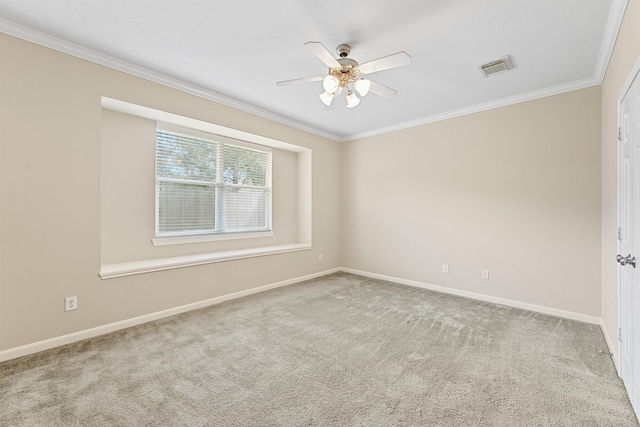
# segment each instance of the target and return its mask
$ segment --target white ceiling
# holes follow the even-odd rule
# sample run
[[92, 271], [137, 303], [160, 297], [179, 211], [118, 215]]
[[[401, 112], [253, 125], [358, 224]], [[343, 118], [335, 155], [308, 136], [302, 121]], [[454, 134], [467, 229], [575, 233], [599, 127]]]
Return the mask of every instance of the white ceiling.
[[[199, 0], [98, 0], [0, 0], [0, 31], [194, 92], [223, 103], [337, 140], [347, 140], [597, 84], [601, 82], [627, 0], [282, 0], [237, 0], [230, 2]], [[410, 65], [370, 75], [373, 80], [398, 90], [398, 95], [390, 101], [369, 93], [356, 108], [347, 110], [342, 100], [330, 111], [320, 102], [321, 82], [278, 88], [276, 81], [326, 74], [326, 67], [304, 47], [305, 41], [321, 41], [333, 54], [340, 43], [352, 45], [351, 57], [362, 63], [403, 50], [413, 58]], [[515, 69], [486, 78], [482, 76], [477, 66], [509, 54]]]

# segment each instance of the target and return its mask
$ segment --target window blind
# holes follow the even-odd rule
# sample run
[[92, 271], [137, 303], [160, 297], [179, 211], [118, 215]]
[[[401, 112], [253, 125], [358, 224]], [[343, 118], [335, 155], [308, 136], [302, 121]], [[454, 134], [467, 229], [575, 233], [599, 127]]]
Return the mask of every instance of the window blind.
[[271, 176], [272, 160], [271, 152], [249, 147], [246, 142], [239, 145], [227, 142], [226, 138], [204, 135], [200, 132], [180, 132], [159, 127], [156, 132], [156, 237], [162, 237], [222, 233], [239, 233], [271, 230]]

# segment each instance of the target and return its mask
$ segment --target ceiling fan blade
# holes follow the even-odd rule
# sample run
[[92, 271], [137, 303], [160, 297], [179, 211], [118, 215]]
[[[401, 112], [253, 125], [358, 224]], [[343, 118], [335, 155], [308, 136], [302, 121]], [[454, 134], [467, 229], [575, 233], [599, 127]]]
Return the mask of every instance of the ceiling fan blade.
[[402, 51], [391, 55], [367, 62], [358, 66], [360, 73], [364, 74], [368, 74], [402, 66], [410, 64], [411, 58], [406, 52]]
[[327, 49], [319, 42], [314, 42], [310, 41], [310, 42], [305, 43], [305, 46], [317, 57], [326, 65], [330, 68], [338, 68], [342, 66]]
[[371, 80], [370, 92], [387, 99], [393, 98], [397, 94], [396, 90], [375, 82]]
[[277, 86], [285, 86], [303, 83], [314, 82], [323, 80], [323, 76], [313, 76], [315, 77], [311, 77], [295, 79], [276, 82]]

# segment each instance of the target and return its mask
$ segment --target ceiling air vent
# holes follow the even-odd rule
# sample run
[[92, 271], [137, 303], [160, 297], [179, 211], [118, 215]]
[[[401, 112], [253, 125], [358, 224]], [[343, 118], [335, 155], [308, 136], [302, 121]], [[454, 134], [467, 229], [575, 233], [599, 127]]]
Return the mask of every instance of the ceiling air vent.
[[511, 70], [513, 67], [509, 56], [505, 56], [497, 60], [484, 64], [479, 67], [481, 71], [485, 77], [489, 77], [491, 75], [504, 71]]

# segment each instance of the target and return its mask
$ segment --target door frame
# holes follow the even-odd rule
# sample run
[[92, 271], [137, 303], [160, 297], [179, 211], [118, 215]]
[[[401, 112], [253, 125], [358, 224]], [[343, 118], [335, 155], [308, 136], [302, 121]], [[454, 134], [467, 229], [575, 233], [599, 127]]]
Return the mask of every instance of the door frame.
[[[616, 265], [617, 273], [617, 320], [618, 336], [616, 340], [617, 344], [617, 357], [614, 363], [620, 377], [622, 377], [622, 345], [619, 334], [622, 326], [622, 322], [621, 309], [622, 305], [621, 278], [621, 265]], [[617, 128], [619, 132], [623, 126], [621, 114], [622, 108], [622, 102], [630, 89], [636, 78], [640, 79], [640, 56], [630, 72], [624, 85], [617, 99]], [[621, 152], [621, 139], [616, 139], [617, 150], [616, 155], [617, 171], [616, 169], [617, 198], [616, 202], [617, 218], [616, 217], [617, 230], [620, 230], [621, 224], [621, 212], [620, 208], [621, 204], [621, 164], [620, 160]], [[617, 238], [616, 243], [617, 253], [620, 253], [621, 247], [621, 240]], [[640, 339], [634, 340], [634, 344], [640, 349]], [[640, 189], [634, 189], [634, 193], [639, 193]], [[639, 165], [632, 165], [640, 169], [640, 161]]]

